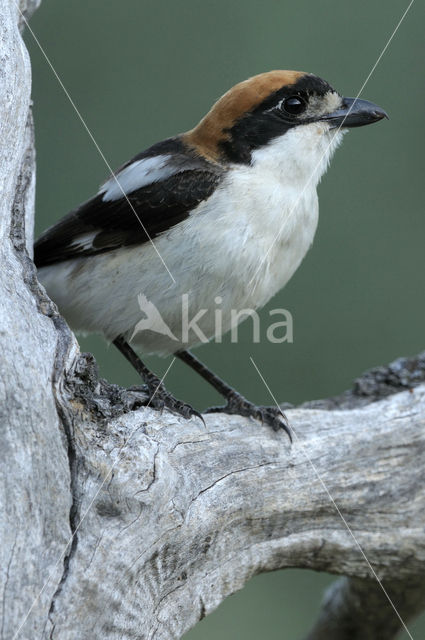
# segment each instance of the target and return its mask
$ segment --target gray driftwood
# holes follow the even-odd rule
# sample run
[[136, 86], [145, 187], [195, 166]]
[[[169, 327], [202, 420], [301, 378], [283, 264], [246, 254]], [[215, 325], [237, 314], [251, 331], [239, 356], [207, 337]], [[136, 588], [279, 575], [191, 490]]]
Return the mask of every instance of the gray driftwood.
[[[0, 179], [0, 208], [1, 455], [0, 638], [71, 640], [154, 639], [178, 638], [256, 573], [287, 567], [306, 567], [343, 575], [327, 593], [320, 617], [308, 640], [393, 638], [402, 624], [376, 580], [377, 576], [406, 623], [425, 606], [424, 559], [425, 496], [423, 491], [425, 460], [425, 356], [400, 361], [376, 370], [357, 380], [354, 390], [337, 398], [286, 411], [295, 434], [292, 447], [286, 436], [242, 418], [213, 414], [206, 416], [206, 427], [198, 420], [185, 421], [165, 412], [161, 415], [143, 406], [147, 400], [141, 391], [123, 389], [98, 379], [92, 357], [80, 353], [75, 339], [37, 282], [30, 256], [33, 212], [34, 164], [30, 110], [30, 66], [18, 29], [22, 21], [12, 0], [1, 0]], [[37, 5], [21, 3], [24, 14]]]

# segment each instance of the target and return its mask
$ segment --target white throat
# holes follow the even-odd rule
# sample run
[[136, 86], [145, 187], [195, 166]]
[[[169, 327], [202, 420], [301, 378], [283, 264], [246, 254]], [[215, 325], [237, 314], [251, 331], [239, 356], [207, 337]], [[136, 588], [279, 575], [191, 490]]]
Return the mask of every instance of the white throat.
[[339, 145], [346, 130], [330, 130], [328, 124], [323, 122], [315, 122], [310, 124], [297, 126], [289, 130], [283, 135], [275, 139], [264, 147], [253, 152], [252, 157], [252, 166], [260, 168], [264, 171], [271, 171], [280, 182], [291, 187], [305, 189], [315, 188], [325, 171], [333, 154]]

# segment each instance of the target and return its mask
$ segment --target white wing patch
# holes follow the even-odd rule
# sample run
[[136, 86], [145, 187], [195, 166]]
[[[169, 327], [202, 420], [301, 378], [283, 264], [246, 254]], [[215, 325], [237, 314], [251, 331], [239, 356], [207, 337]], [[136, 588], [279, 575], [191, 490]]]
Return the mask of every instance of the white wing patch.
[[99, 190], [99, 194], [103, 193], [103, 201], [110, 201], [119, 199], [132, 192], [149, 184], [163, 180], [171, 176], [176, 172], [176, 168], [169, 162], [172, 157], [168, 154], [144, 158], [134, 162], [120, 171], [117, 175], [109, 178]]
[[91, 249], [93, 245], [93, 241], [98, 232], [99, 231], [93, 231], [95, 232], [90, 232], [76, 236], [72, 241], [69, 246], [73, 248], [84, 249]]

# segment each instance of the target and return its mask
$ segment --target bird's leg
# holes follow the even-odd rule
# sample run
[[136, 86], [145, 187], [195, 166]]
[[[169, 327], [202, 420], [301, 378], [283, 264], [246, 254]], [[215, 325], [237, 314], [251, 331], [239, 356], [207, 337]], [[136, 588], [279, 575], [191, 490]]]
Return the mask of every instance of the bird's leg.
[[276, 431], [283, 429], [288, 435], [292, 442], [292, 438], [287, 419], [283, 412], [277, 407], [269, 406], [256, 406], [227, 384], [210, 370], [199, 360], [188, 351], [178, 351], [175, 355], [198, 373], [218, 391], [226, 400], [226, 406], [212, 407], [206, 410], [205, 413], [220, 412], [245, 416], [254, 418], [269, 425]]
[[187, 419], [193, 416], [199, 417], [203, 421], [202, 415], [188, 404], [176, 399], [172, 394], [167, 391], [159, 378], [149, 370], [132, 348], [120, 335], [112, 342], [131, 364], [142, 378], [148, 388], [149, 400], [147, 405], [155, 409], [162, 410], [164, 407], [177, 414]]

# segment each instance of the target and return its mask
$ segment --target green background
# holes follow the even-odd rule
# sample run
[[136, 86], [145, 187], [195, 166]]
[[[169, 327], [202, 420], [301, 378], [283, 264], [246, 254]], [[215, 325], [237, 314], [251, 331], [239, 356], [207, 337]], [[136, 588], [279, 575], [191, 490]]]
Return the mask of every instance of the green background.
[[[268, 404], [272, 401], [248, 358], [252, 355], [279, 401], [295, 402], [334, 395], [349, 387], [353, 378], [369, 367], [423, 350], [425, 307], [424, 285], [423, 120], [424, 116], [423, 39], [423, 7], [415, 2], [361, 95], [387, 109], [391, 120], [348, 133], [319, 189], [321, 216], [314, 246], [287, 287], [267, 306], [288, 308], [294, 316], [294, 344], [275, 345], [264, 342], [252, 344], [249, 322], [241, 331], [239, 344], [210, 344], [197, 349], [197, 355], [253, 401]], [[120, 0], [44, 0], [30, 24], [113, 169], [153, 142], [191, 128], [223, 92], [245, 77], [274, 68], [298, 69], [317, 73], [348, 97], [357, 94], [409, 2], [396, 0], [344, 2], [300, 0], [293, 4], [274, 1]], [[25, 34], [33, 64], [38, 173], [36, 230], [37, 234], [94, 193], [109, 172], [29, 33]], [[327, 575], [290, 570], [257, 577], [188, 634], [187, 638], [299, 638], [307, 631], [318, 609], [323, 587], [332, 579]], [[138, 384], [137, 376], [120, 355], [98, 338], [81, 339], [82, 349], [95, 352], [103, 377], [123, 385]], [[220, 398], [181, 363], [176, 361], [166, 380], [170, 391], [202, 408]], [[170, 360], [150, 358], [147, 363], [162, 375]], [[409, 626], [414, 637], [424, 637], [424, 618]]]

